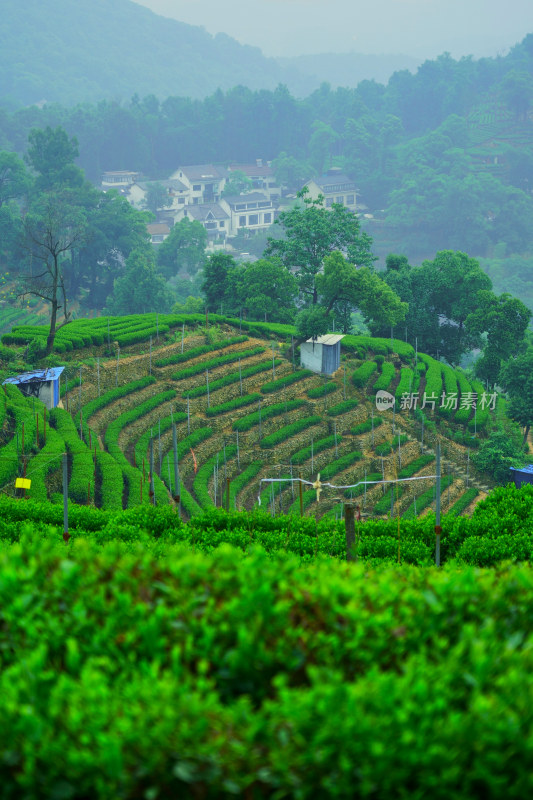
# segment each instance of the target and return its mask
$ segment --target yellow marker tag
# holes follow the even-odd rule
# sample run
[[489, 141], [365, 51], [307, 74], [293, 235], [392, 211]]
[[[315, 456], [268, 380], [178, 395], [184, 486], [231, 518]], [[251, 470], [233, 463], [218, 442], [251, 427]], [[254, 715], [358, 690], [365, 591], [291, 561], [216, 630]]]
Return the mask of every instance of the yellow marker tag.
[[30, 479], [22, 478], [16, 478], [15, 484], [15, 488], [20, 489], [30, 489], [31, 487], [31, 481]]

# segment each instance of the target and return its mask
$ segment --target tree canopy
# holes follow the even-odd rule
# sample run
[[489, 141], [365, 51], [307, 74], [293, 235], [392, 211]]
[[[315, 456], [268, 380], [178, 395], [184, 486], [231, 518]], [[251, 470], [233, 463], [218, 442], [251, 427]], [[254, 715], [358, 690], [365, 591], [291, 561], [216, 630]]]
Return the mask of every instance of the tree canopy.
[[167, 239], [158, 246], [157, 255], [157, 263], [162, 273], [169, 278], [176, 275], [180, 272], [185, 272], [192, 276], [199, 270], [205, 258], [205, 250], [207, 243], [207, 233], [203, 225], [199, 222], [186, 217], [174, 225]]
[[318, 298], [316, 278], [323, 266], [325, 257], [335, 251], [340, 251], [346, 254], [349, 261], [358, 266], [371, 266], [376, 259], [371, 252], [371, 238], [361, 230], [358, 218], [343, 205], [333, 204], [332, 209], [326, 209], [323, 204], [323, 196], [313, 201], [306, 186], [296, 195], [302, 202], [290, 210], [281, 212], [276, 222], [284, 229], [285, 239], [270, 239], [265, 252], [266, 256], [277, 255], [288, 269], [294, 270], [301, 293], [311, 298], [313, 304], [317, 304]]
[[164, 312], [170, 310], [170, 294], [163, 278], [157, 271], [154, 256], [148, 248], [132, 250], [126, 261], [124, 274], [115, 280], [112, 294], [109, 299], [107, 309], [109, 313], [119, 315], [151, 312], [155, 311]]

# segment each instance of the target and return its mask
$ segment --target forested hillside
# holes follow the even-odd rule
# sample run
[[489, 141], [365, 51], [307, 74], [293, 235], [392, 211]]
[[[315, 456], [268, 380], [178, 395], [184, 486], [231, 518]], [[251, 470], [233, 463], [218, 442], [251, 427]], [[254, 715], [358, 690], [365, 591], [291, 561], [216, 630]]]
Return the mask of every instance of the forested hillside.
[[[533, 35], [529, 35], [505, 57], [455, 60], [446, 55], [424, 63], [413, 76], [408, 70], [395, 73], [386, 86], [365, 80], [355, 89], [332, 89], [326, 84], [302, 100], [295, 99], [284, 85], [273, 91], [257, 91], [241, 86], [198, 100], [174, 95], [160, 102], [153, 93], [141, 98], [142, 91], [124, 102], [102, 101], [96, 106], [49, 105], [0, 114], [0, 148], [23, 153], [30, 129], [61, 125], [79, 141], [80, 163], [89, 178], [98, 183], [103, 169], [133, 169], [151, 178], [168, 177], [180, 164], [250, 162], [259, 156], [273, 160], [278, 178], [288, 190], [297, 191], [305, 180], [331, 166], [339, 166], [356, 181], [361, 212], [372, 215], [364, 224], [374, 239], [382, 264], [387, 252], [403, 252], [416, 263], [442, 249], [460, 249], [477, 257], [503, 259], [515, 254], [528, 259], [532, 247], [533, 131], [531, 112], [533, 93]], [[533, 307], [533, 296], [520, 276], [519, 284]], [[501, 265], [488, 265], [500, 276]]]
[[351, 52], [347, 53], [317, 53], [310, 55], [303, 55], [292, 57], [280, 57], [276, 59], [281, 66], [296, 68], [298, 72], [324, 82], [328, 82], [334, 87], [356, 87], [362, 80], [371, 79], [386, 84], [393, 73], [402, 70], [410, 70], [414, 73], [423, 60], [405, 55], [378, 55]]
[[142, 95], [153, 93], [161, 98], [181, 94], [193, 97], [203, 97], [220, 87], [224, 90], [244, 82], [252, 88], [274, 88], [280, 80], [289, 81], [297, 92], [306, 93], [317, 83], [306, 78], [300, 79], [294, 69], [281, 68], [275, 60], [264, 57], [259, 49], [242, 45], [224, 33], [213, 37], [203, 29], [160, 16], [129, 0], [55, 0], [51, 3], [29, 0], [24, 3], [24, 13], [16, 0], [3, 0], [0, 18], [0, 104], [18, 107], [44, 101], [72, 105], [85, 102], [97, 102], [105, 98], [127, 100], [136, 92]]

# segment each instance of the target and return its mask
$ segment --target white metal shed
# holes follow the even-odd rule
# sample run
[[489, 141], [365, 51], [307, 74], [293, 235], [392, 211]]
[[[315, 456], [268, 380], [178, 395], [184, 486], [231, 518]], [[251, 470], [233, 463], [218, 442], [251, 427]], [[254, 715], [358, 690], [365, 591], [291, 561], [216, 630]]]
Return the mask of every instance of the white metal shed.
[[315, 339], [309, 339], [300, 346], [301, 366], [321, 374], [332, 375], [340, 366], [340, 345], [343, 335], [337, 334], [326, 334]]

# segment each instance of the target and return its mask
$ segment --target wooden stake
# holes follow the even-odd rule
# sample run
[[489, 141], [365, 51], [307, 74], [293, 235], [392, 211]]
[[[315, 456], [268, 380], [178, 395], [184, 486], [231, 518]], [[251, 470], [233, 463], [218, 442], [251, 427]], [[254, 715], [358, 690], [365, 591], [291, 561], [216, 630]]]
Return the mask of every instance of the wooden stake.
[[355, 541], [355, 506], [351, 503], [346, 503], [344, 506], [345, 528], [346, 548], [346, 561], [354, 561], [356, 557], [354, 553]]
[[65, 452], [62, 457], [63, 475], [63, 494], [64, 516], [64, 527], [63, 538], [66, 544], [68, 542], [70, 537], [68, 529], [68, 470], [67, 455]]

